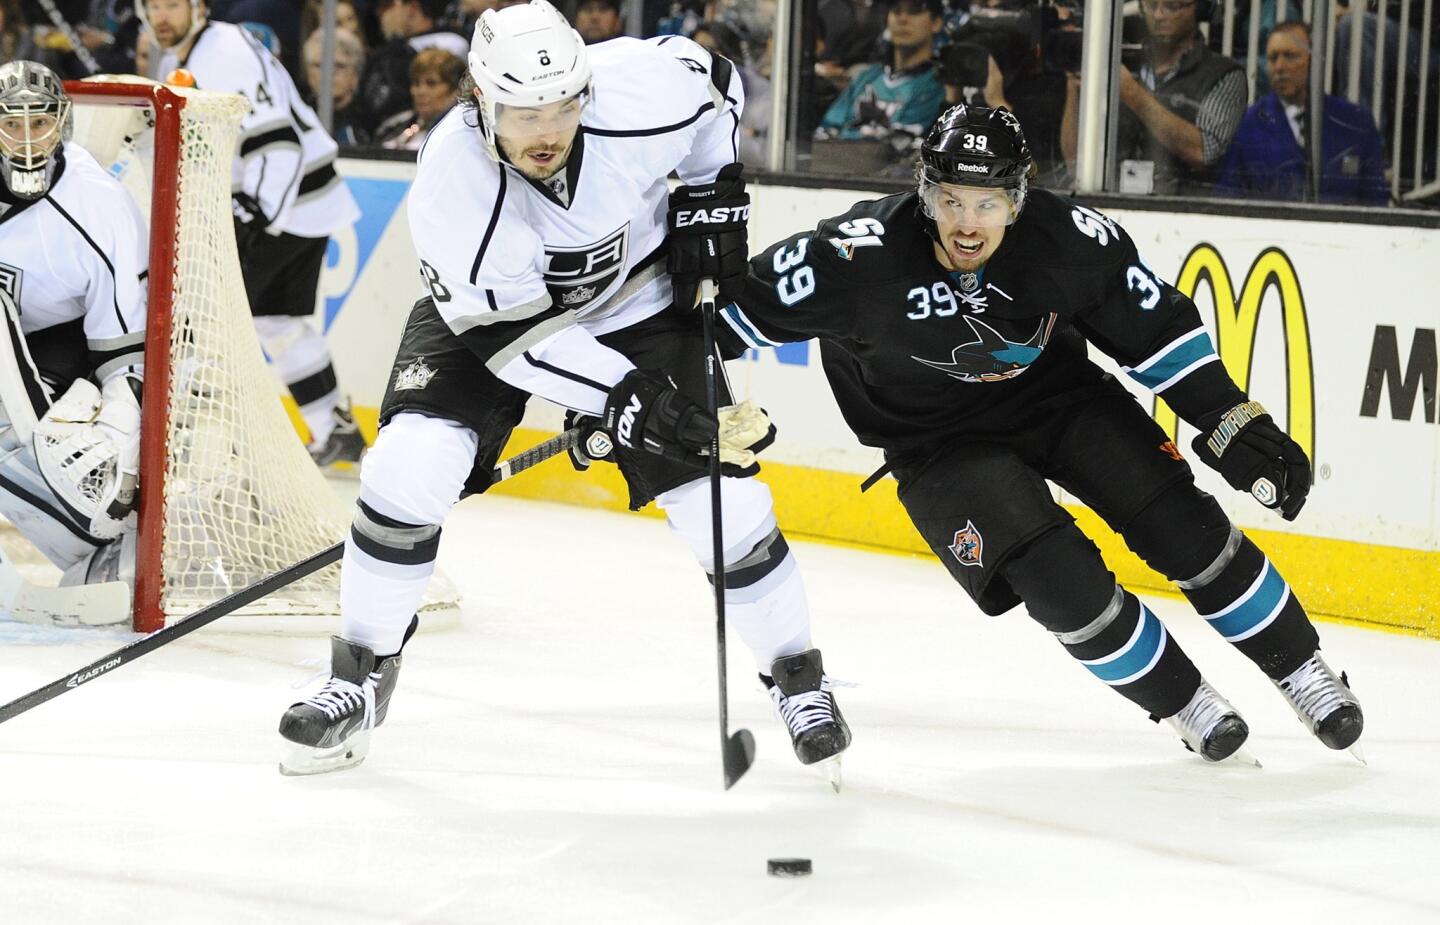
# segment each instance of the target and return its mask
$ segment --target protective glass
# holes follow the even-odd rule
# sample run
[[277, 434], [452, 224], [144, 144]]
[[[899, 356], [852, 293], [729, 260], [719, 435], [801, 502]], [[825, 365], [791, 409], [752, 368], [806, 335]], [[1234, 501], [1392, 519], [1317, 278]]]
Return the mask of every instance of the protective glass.
[[64, 100], [58, 108], [60, 112], [35, 111], [28, 107], [0, 108], [0, 153], [19, 169], [32, 170], [42, 167], [61, 143], [65, 112], [70, 103]]
[[522, 147], [547, 138], [558, 138], [568, 141], [579, 126], [583, 110], [588, 100], [588, 92], [583, 92], [575, 97], [538, 107], [519, 107], [502, 104], [496, 106], [495, 121], [496, 135], [513, 146]]
[[1011, 225], [1018, 216], [1024, 193], [1019, 189], [964, 187], [928, 182], [922, 183], [921, 194], [922, 202], [926, 215], [939, 223], [969, 227], [998, 227]]

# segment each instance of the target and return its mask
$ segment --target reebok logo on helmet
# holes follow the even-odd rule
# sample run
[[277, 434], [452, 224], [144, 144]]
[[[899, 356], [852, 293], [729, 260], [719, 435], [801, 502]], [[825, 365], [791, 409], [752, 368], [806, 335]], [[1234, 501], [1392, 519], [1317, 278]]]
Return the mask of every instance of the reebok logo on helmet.
[[956, 163], [952, 165], [957, 171], [968, 173], [988, 173], [990, 168], [984, 165], [979, 165], [960, 163]]

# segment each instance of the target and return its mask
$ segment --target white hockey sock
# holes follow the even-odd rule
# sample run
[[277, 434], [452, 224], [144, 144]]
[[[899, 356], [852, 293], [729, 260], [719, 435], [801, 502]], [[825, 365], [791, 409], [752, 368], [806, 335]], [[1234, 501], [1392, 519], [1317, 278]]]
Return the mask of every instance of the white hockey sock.
[[[760, 671], [768, 676], [774, 659], [810, 648], [810, 628], [807, 597], [795, 558], [776, 526], [768, 487], [753, 479], [726, 478], [722, 480], [722, 517], [725, 539], [727, 621], [749, 647]], [[661, 494], [656, 501], [666, 512], [671, 528], [687, 542], [703, 568], [709, 573], [713, 564], [709, 483], [702, 478]]]

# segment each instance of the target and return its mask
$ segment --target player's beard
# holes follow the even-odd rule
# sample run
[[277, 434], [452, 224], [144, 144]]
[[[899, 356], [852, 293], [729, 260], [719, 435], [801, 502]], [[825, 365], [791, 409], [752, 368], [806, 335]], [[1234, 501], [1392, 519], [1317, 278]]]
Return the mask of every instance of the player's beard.
[[[573, 138], [564, 145], [526, 145], [515, 149], [502, 138], [500, 145], [508, 161], [518, 170], [528, 178], [539, 181], [548, 180], [564, 168], [573, 146]], [[541, 163], [531, 159], [531, 154], [553, 154], [546, 162]]]

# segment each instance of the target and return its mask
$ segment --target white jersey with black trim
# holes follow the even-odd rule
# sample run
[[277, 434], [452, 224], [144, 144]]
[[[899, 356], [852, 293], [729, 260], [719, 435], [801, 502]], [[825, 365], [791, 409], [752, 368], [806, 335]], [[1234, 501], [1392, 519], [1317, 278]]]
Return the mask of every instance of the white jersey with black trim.
[[359, 207], [333, 165], [339, 150], [278, 60], [240, 25], [211, 21], [201, 30], [182, 59], [172, 48], [163, 54], [156, 72], [163, 75], [180, 66], [193, 73], [198, 89], [242, 94], [251, 103], [251, 113], [242, 121], [239, 154], [232, 171], [232, 189], [255, 197], [269, 221], [267, 231], [307, 237], [323, 237], [358, 220]]
[[148, 236], [142, 215], [127, 191], [81, 147], [68, 141], [63, 147], [63, 159], [49, 191], [37, 200], [0, 204], [0, 284], [16, 304], [20, 331], [26, 336], [81, 319], [90, 356], [86, 366], [100, 383], [119, 372], [142, 372], [147, 298]]
[[684, 183], [710, 183], [722, 167], [738, 160], [738, 126], [743, 100], [739, 76], [729, 62], [685, 38], [670, 36], [651, 40], [620, 38], [590, 48], [592, 92], [566, 166], [546, 183], [531, 180], [509, 165], [497, 164], [487, 153], [474, 108], [457, 107], [438, 124], [424, 145], [408, 200], [408, 215], [422, 273], [441, 316], [502, 380], [568, 407], [598, 414], [609, 389], [633, 366], [626, 358], [596, 342], [594, 336], [628, 327], [665, 309], [672, 299], [665, 258], [668, 175], [674, 170]]

